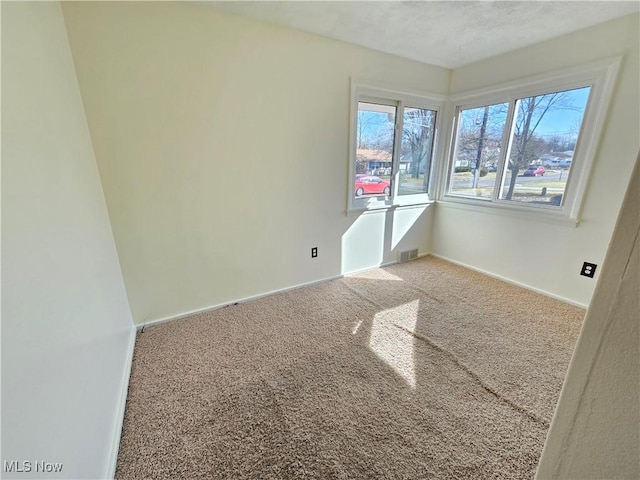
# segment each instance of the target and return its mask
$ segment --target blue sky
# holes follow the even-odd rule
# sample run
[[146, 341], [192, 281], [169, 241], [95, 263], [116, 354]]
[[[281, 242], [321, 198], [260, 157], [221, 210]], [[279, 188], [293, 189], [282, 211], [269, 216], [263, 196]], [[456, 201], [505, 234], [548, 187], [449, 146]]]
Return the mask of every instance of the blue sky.
[[[568, 102], [577, 109], [555, 109], [548, 111], [536, 129], [536, 135], [546, 137], [556, 136], [565, 137], [576, 138], [579, 132], [577, 130], [583, 117], [590, 91], [590, 87], [585, 87], [565, 92], [568, 98]], [[386, 113], [363, 111], [366, 120], [366, 129], [362, 132], [366, 140], [372, 140], [383, 132], [391, 134], [390, 130], [393, 124], [387, 117]], [[393, 111], [393, 107], [383, 106], [377, 106], [382, 110]], [[495, 117], [493, 118], [499, 122], [500, 120]], [[492, 111], [492, 115], [497, 114]]]
[[536, 131], [537, 134], [543, 136], [557, 134], [561, 136], [574, 134], [576, 137], [579, 132], [575, 131], [584, 114], [590, 90], [590, 87], [583, 88], [566, 92], [573, 106], [578, 107], [579, 111], [563, 109], [549, 111], [542, 120]]

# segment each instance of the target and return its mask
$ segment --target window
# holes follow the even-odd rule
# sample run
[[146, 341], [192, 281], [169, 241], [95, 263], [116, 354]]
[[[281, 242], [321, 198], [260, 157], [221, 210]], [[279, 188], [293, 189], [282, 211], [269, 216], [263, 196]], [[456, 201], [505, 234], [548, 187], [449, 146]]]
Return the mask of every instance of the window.
[[508, 103], [503, 103], [459, 110], [455, 152], [449, 192], [456, 195], [474, 198], [492, 199], [494, 195], [497, 174], [506, 123], [508, 108]]
[[439, 116], [443, 102], [431, 99], [366, 87], [355, 86], [353, 92], [354, 103], [352, 120], [349, 209], [382, 208], [395, 205], [423, 203], [429, 201], [429, 192]]
[[[449, 194], [488, 201], [502, 201], [539, 206], [558, 207], [562, 206], [568, 179], [571, 175], [573, 157], [582, 125], [591, 87], [585, 87], [562, 91], [556, 91], [515, 99], [511, 102], [458, 109], [454, 157], [449, 185]], [[512, 119], [507, 129], [508, 117]]]
[[443, 200], [532, 212], [562, 214], [577, 219], [582, 195], [604, 116], [604, 107], [610, 95], [618, 62], [606, 61], [552, 77], [539, 78], [477, 95], [467, 95], [455, 102], [452, 142]]
[[399, 182], [398, 195], [424, 194], [428, 193], [428, 185], [429, 181], [435, 132], [436, 111], [424, 108], [406, 107], [403, 114], [401, 149], [401, 156], [398, 162], [399, 168]]

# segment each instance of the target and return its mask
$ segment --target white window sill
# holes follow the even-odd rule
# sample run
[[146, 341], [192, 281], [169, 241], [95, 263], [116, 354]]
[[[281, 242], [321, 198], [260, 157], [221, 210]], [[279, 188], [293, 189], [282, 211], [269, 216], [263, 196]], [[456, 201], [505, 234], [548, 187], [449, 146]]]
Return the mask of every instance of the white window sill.
[[577, 227], [580, 222], [579, 219], [569, 217], [560, 209], [553, 209], [546, 207], [538, 207], [514, 205], [501, 203], [493, 203], [489, 201], [475, 200], [468, 200], [463, 198], [451, 197], [445, 197], [437, 202], [438, 207], [457, 209], [476, 212], [480, 212], [489, 214], [529, 220], [571, 227]]
[[433, 199], [427, 201], [405, 202], [390, 204], [371, 204], [364, 206], [355, 206], [348, 208], [345, 212], [347, 216], [353, 216], [371, 213], [378, 213], [382, 211], [411, 209], [418, 208], [426, 208], [436, 203]]

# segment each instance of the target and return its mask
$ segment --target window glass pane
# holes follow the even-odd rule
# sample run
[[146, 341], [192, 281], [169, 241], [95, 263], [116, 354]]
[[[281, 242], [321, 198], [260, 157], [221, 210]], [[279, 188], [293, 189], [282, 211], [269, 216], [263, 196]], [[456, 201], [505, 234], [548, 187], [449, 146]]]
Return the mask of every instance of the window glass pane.
[[501, 183], [500, 199], [526, 203], [558, 206], [562, 204], [566, 185], [571, 169], [573, 157], [589, 95], [590, 86], [572, 90], [552, 93], [519, 99], [516, 103], [515, 112], [516, 117], [510, 141], [511, 145], [507, 167]]
[[428, 109], [405, 107], [403, 115], [403, 125], [401, 147], [401, 155], [399, 161], [399, 188], [398, 192], [400, 195], [426, 193], [428, 184], [431, 165], [432, 153], [435, 129], [436, 112]]
[[497, 170], [509, 103], [496, 104], [461, 110], [459, 114], [454, 158], [449, 189], [449, 193], [476, 198], [492, 198], [495, 190]]
[[391, 173], [393, 153], [396, 107], [392, 106], [363, 102], [358, 102], [358, 109], [356, 144], [356, 175], [354, 193], [356, 198], [364, 197], [387, 196], [391, 191]]

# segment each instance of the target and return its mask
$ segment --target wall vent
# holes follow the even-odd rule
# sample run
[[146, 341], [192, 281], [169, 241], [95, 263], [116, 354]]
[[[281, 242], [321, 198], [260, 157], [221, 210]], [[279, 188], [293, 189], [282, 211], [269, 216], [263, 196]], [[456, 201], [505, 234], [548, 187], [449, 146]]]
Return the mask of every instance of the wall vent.
[[416, 259], [418, 256], [418, 249], [414, 249], [410, 250], [404, 251], [399, 252], [399, 262], [401, 263]]

